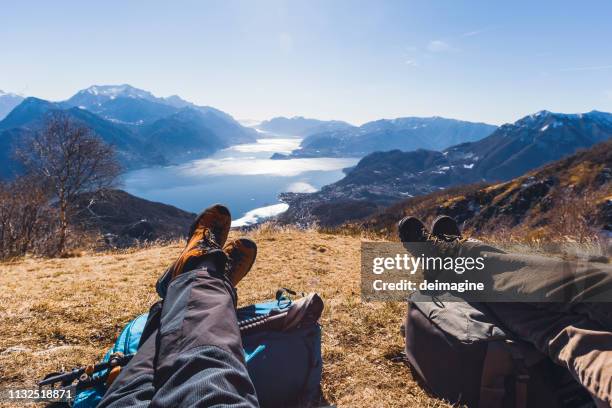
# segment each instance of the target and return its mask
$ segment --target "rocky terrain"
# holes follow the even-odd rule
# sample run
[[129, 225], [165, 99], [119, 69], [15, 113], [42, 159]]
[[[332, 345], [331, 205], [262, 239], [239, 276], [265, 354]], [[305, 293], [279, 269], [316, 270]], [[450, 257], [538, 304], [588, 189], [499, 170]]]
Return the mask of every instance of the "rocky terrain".
[[509, 180], [535, 168], [570, 155], [579, 149], [586, 148], [607, 140], [612, 136], [612, 114], [594, 111], [584, 114], [559, 114], [543, 111], [521, 119], [513, 124], [503, 125], [491, 135], [479, 141], [457, 145], [440, 152], [427, 150], [376, 152], [365, 157], [340, 181], [324, 187], [318, 192], [307, 194], [282, 194], [282, 199], [291, 205], [289, 210], [281, 216], [281, 221], [303, 223], [318, 222], [324, 225], [338, 225], [352, 219], [357, 219], [402, 199], [432, 193], [452, 186]]

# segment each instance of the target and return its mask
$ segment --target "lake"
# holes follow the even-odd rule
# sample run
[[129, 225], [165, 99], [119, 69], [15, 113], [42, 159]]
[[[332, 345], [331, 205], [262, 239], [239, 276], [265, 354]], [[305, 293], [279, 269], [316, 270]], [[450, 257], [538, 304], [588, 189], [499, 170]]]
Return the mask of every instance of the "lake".
[[287, 205], [278, 201], [278, 194], [282, 192], [313, 192], [325, 185], [335, 182], [344, 176], [342, 169], [357, 164], [358, 158], [304, 158], [285, 160], [269, 160], [273, 153], [289, 153], [298, 147], [301, 142], [301, 138], [279, 138], [263, 137], [255, 143], [232, 146], [204, 159], [192, 160], [181, 165], [140, 169], [126, 173], [123, 179], [124, 189], [134, 195], [150, 200], [170, 204], [185, 210], [197, 213], [214, 203], [220, 203], [228, 206], [233, 216], [232, 226], [243, 226], [253, 224], [265, 218], [279, 214], [287, 209]]

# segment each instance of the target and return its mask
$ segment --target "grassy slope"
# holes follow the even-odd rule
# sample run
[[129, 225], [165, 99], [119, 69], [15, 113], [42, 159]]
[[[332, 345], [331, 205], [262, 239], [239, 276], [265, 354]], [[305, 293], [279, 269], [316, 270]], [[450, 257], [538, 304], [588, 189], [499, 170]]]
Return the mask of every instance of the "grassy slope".
[[[182, 245], [176, 244], [119, 253], [85, 254], [78, 258], [42, 260], [29, 258], [10, 264], [0, 264], [0, 364], [0, 387], [19, 384], [31, 385], [48, 372], [90, 363], [100, 358], [126, 322], [139, 313], [145, 312], [156, 299], [153, 285], [159, 273], [179, 252]], [[405, 304], [383, 303], [360, 303], [360, 276], [359, 238], [290, 229], [276, 230], [264, 228], [249, 234], [259, 245], [258, 259], [252, 271], [239, 286], [239, 303], [243, 305], [273, 297], [276, 288], [283, 286], [306, 292], [315, 291], [321, 294], [327, 305], [322, 319], [324, 364], [323, 393], [328, 403], [353, 407], [379, 407], [394, 406], [421, 407], [446, 405], [427, 396], [412, 379], [408, 368], [402, 363], [393, 361], [403, 348], [403, 340], [398, 331], [405, 312]]]

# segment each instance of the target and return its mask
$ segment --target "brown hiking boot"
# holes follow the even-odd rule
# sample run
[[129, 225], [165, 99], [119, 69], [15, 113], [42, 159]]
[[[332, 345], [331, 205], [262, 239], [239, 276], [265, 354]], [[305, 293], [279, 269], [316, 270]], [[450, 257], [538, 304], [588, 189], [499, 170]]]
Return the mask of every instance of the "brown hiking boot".
[[244, 238], [240, 238], [226, 244], [223, 250], [228, 257], [228, 262], [226, 268], [226, 274], [231, 283], [234, 287], [247, 275], [256, 259], [257, 251], [257, 247], [254, 241]]
[[188, 241], [184, 249], [177, 259], [164, 273], [157, 282], [156, 289], [159, 295], [163, 298], [165, 296], [169, 283], [177, 276], [183, 272], [195, 269], [201, 263], [202, 257], [214, 250], [220, 250], [227, 238], [231, 223], [231, 216], [229, 210], [224, 206], [217, 204], [208, 208], [200, 214], [190, 228]]

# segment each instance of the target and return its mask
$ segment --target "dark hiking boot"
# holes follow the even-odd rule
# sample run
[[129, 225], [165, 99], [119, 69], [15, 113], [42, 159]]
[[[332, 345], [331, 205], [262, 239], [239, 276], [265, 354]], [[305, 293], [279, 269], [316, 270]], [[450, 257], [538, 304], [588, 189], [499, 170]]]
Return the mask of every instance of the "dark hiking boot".
[[231, 216], [229, 210], [224, 206], [218, 204], [210, 207], [203, 211], [196, 219], [190, 228], [188, 241], [184, 249], [177, 259], [164, 273], [159, 279], [156, 284], [156, 289], [159, 295], [164, 298], [169, 284], [175, 277], [184, 272], [192, 270], [198, 267], [202, 263], [204, 256], [209, 255], [213, 257], [221, 271], [224, 271], [226, 256], [220, 249], [224, 245], [228, 235], [231, 223]]
[[423, 222], [419, 219], [415, 217], [411, 216], [407, 216], [400, 220], [398, 224], [398, 231], [399, 237], [402, 242], [426, 242], [430, 234], [427, 230]]
[[449, 242], [453, 241], [457, 239], [461, 239], [461, 233], [457, 223], [454, 218], [444, 215], [438, 217], [433, 221], [431, 229], [431, 233], [439, 239], [444, 240]]
[[412, 216], [407, 216], [398, 222], [398, 231], [399, 237], [405, 248], [416, 256], [423, 255], [431, 257], [450, 257], [457, 256], [460, 244], [466, 240], [458, 236], [452, 239], [441, 238], [429, 232], [421, 220]]
[[244, 238], [240, 238], [226, 244], [223, 250], [228, 257], [228, 262], [226, 268], [226, 274], [232, 285], [234, 287], [248, 274], [255, 261], [257, 253], [257, 247], [254, 241]]

